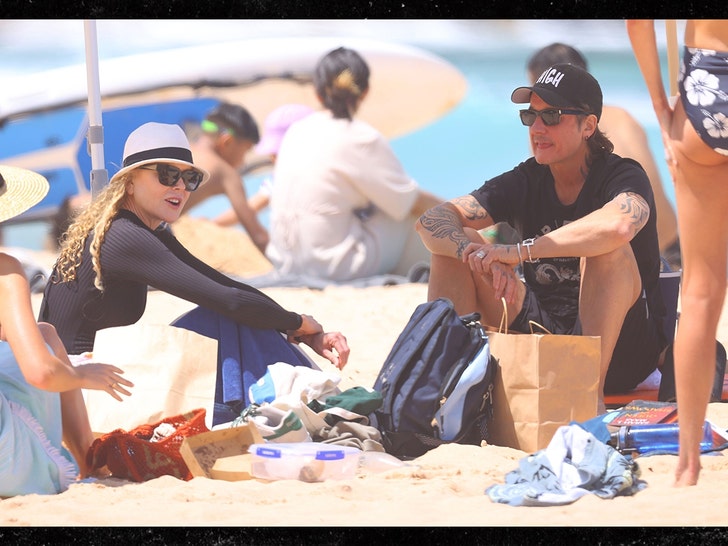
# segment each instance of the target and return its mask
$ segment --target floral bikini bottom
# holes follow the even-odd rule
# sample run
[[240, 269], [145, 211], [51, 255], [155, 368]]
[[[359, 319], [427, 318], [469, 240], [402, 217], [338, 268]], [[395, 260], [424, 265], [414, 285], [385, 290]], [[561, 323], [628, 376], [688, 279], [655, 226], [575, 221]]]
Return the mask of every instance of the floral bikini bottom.
[[679, 79], [680, 96], [685, 111], [692, 125], [703, 141], [720, 154], [728, 155], [728, 52], [691, 48], [685, 47]]

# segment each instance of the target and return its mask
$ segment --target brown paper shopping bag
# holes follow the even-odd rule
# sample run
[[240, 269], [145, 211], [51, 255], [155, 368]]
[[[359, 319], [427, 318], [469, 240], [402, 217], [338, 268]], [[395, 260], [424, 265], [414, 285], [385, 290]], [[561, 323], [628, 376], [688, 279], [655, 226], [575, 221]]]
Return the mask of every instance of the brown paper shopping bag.
[[595, 416], [597, 412], [601, 348], [599, 336], [559, 335], [534, 333], [530, 334], [495, 332], [488, 332], [491, 352], [499, 364], [494, 391], [494, 413], [491, 443], [511, 447], [532, 453], [547, 446], [559, 426], [568, 425], [571, 421], [584, 421]]
[[196, 333], [186, 329], [160, 324], [135, 324], [128, 326], [109, 328], [98, 331], [95, 340], [92, 361], [115, 365], [124, 370], [124, 377], [133, 382], [135, 386], [130, 389], [132, 394], [119, 402], [102, 391], [84, 391], [85, 399], [92, 430], [97, 433], [106, 433], [118, 428], [130, 430], [140, 425], [157, 422], [166, 417], [183, 414], [198, 408], [206, 409], [206, 425], [210, 429], [213, 413], [217, 366], [217, 340]]

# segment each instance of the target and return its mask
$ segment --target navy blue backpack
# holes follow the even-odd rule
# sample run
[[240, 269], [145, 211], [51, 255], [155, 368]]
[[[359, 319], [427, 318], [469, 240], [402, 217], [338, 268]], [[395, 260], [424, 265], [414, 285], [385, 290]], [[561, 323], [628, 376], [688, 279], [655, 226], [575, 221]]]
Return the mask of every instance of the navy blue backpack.
[[441, 444], [451, 442], [479, 445], [482, 439], [488, 441], [488, 425], [493, 413], [492, 393], [497, 364], [491, 355], [487, 335], [478, 321], [480, 317], [477, 313], [462, 317], [458, 316], [449, 300], [441, 298], [418, 306], [393, 346], [380, 371], [373, 388], [382, 394], [383, 402], [381, 407], [370, 415], [371, 424], [380, 431], [386, 452], [401, 458], [414, 458]]

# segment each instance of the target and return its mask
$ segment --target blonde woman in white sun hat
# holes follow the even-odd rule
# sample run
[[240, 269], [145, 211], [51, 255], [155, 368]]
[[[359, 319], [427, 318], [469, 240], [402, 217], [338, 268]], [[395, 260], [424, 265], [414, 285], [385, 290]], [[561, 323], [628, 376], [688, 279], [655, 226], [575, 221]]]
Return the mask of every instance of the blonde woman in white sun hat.
[[[53, 327], [48, 324], [37, 324], [33, 316], [29, 287], [19, 260], [0, 252], [0, 498], [22, 494], [49, 494], [62, 492], [79, 476], [88, 475], [84, 457], [94, 439], [89, 423], [80, 388], [103, 390], [118, 400], [133, 384], [121, 377], [122, 370], [105, 364], [72, 365]], [[18, 167], [0, 166], [0, 223], [20, 214], [40, 201], [48, 192], [48, 183], [43, 176]]]
[[[47, 284], [40, 312], [40, 319], [54, 324], [69, 354], [78, 354], [92, 350], [96, 332], [104, 328], [133, 324], [143, 315], [149, 286], [196, 304], [219, 317], [253, 329], [285, 334], [272, 337], [272, 343], [286, 355], [291, 349], [287, 341], [305, 343], [340, 369], [346, 364], [349, 353], [346, 337], [337, 332], [324, 332], [322, 326], [312, 317], [287, 310], [259, 290], [226, 276], [189, 253], [172, 234], [167, 225], [178, 219], [190, 195], [209, 178], [207, 171], [195, 165], [187, 137], [179, 126], [152, 122], [144, 124], [132, 132], [126, 141], [122, 168], [113, 176], [104, 190], [77, 218], [68, 230], [50, 280]], [[250, 380], [250, 367], [258, 361], [241, 363], [246, 366], [241, 375]], [[213, 417], [213, 424], [231, 420], [235, 415]], [[223, 404], [222, 387], [216, 390], [216, 401]], [[247, 393], [247, 388], [240, 387], [241, 396]], [[218, 381], [226, 379], [219, 372]]]

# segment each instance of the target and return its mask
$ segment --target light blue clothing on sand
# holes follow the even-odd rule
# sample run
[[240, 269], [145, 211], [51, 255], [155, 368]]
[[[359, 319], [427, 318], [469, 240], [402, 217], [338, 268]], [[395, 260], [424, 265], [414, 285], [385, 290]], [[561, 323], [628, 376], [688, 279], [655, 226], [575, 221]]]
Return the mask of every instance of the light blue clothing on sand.
[[60, 394], [35, 388], [26, 382], [8, 343], [0, 341], [0, 497], [10, 497], [25, 494], [53, 494], [63, 492], [74, 481], [78, 471], [74, 458], [62, 445], [62, 426]]
[[509, 472], [505, 478], [505, 484], [490, 486], [485, 492], [494, 502], [518, 506], [552, 506], [568, 504], [587, 494], [594, 494], [603, 499], [609, 499], [622, 495], [632, 495], [646, 487], [646, 483], [639, 479], [640, 473], [637, 463], [627, 458], [611, 447], [598, 440], [595, 436], [578, 425], [560, 426], [547, 448], [521, 459], [517, 470]]

